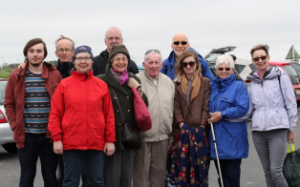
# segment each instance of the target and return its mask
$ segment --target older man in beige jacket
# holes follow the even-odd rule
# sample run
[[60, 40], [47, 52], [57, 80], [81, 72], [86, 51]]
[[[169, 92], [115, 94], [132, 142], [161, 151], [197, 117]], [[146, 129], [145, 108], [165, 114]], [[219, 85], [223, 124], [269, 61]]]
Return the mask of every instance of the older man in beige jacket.
[[133, 172], [133, 187], [148, 187], [149, 185], [152, 187], [161, 187], [165, 186], [165, 176], [167, 157], [167, 153], [173, 141], [173, 137], [171, 136], [173, 117], [173, 108], [175, 89], [174, 84], [170, 78], [159, 72], [163, 64], [161, 54], [158, 50], [153, 49], [146, 52], [143, 64], [145, 70], [137, 75], [141, 82], [142, 90], [147, 96], [149, 104], [148, 109], [150, 113], [152, 121], [152, 129], [142, 133], [143, 142], [142, 143], [142, 149], [137, 150], [134, 161]]

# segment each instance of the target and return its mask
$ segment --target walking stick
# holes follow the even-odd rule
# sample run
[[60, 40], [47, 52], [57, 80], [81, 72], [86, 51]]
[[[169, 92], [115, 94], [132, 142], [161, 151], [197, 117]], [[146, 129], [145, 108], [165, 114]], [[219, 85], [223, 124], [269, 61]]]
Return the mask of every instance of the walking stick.
[[212, 133], [214, 145], [216, 154], [217, 162], [219, 173], [220, 180], [221, 186], [222, 187], [224, 187], [223, 181], [222, 174], [220, 166], [219, 158], [217, 148], [215, 136], [213, 125], [213, 123], [210, 123]]

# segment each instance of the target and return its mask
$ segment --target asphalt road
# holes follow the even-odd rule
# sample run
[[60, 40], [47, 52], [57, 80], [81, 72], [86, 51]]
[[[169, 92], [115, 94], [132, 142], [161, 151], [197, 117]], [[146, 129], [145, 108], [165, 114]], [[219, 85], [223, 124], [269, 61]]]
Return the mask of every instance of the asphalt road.
[[[264, 174], [257, 154], [255, 149], [253, 145], [250, 129], [248, 129], [248, 133], [250, 149], [249, 155], [247, 159], [243, 159], [242, 163], [241, 182], [241, 187], [266, 187], [264, 179]], [[17, 154], [10, 154], [5, 151], [1, 146], [0, 148], [0, 187], [17, 187], [18, 185], [20, 174], [20, 168]], [[213, 162], [211, 162], [209, 180], [210, 187], [218, 187], [217, 180], [218, 176]], [[38, 160], [37, 168], [37, 172], [34, 185], [37, 187], [43, 187], [43, 180], [41, 175], [41, 171], [39, 162]], [[296, 142], [295, 144], [296, 148], [300, 148], [300, 121], [297, 122], [297, 127], [295, 131], [296, 137]], [[300, 118], [300, 114], [298, 111], [298, 118]]]

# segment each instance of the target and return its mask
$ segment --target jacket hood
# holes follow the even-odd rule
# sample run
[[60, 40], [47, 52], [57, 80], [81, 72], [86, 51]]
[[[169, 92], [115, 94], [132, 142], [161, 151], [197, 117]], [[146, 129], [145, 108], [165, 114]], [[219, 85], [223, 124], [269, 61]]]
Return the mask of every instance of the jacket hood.
[[214, 81], [213, 81], [211, 85], [212, 89], [215, 88], [220, 89], [218, 90], [222, 90], [222, 88], [225, 88], [230, 85], [235, 81], [239, 81], [243, 82], [241, 78], [239, 76], [234, 73], [233, 73], [227, 78], [223, 79], [219, 78], [219, 76], [216, 77]]
[[[275, 66], [271, 66], [271, 64], [268, 69], [264, 75], [263, 80], [270, 80], [275, 78], [281, 75], [281, 72], [279, 68]], [[256, 72], [258, 71], [255, 71], [251, 73], [247, 76], [247, 80], [254, 81], [252, 82], [260, 83], [262, 81], [261, 78], [256, 75]]]

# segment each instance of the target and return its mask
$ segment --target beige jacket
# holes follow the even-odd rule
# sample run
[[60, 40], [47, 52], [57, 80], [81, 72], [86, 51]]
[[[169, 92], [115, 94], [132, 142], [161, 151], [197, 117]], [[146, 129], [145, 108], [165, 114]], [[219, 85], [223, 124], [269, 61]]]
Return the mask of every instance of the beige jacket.
[[173, 116], [173, 107], [174, 103], [175, 87], [173, 81], [167, 76], [161, 73], [160, 72], [157, 81], [157, 85], [154, 84], [151, 78], [147, 75], [145, 71], [144, 71], [137, 74], [136, 76], [140, 79], [142, 91], [144, 92], [148, 99], [148, 109], [151, 116], [152, 122], [152, 128], [146, 132], [142, 132], [143, 142], [152, 142], [165, 140], [169, 138], [169, 142], [173, 142], [173, 137], [171, 134], [172, 130]]

